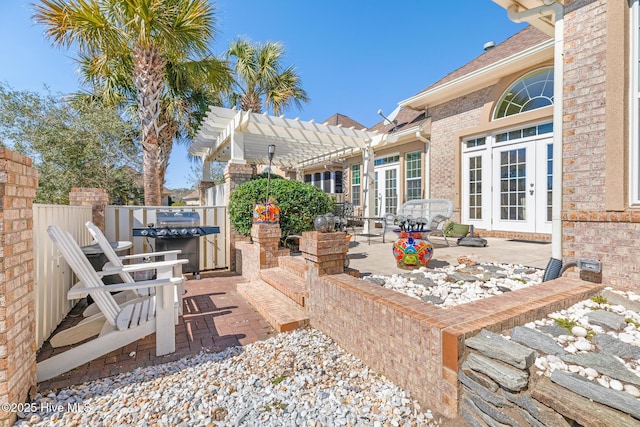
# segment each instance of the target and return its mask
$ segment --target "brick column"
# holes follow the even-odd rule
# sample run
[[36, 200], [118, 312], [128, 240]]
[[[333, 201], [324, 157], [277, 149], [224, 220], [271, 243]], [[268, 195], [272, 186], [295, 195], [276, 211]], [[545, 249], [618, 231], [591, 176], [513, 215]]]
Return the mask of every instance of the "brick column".
[[198, 184], [199, 196], [199, 202], [201, 206], [205, 206], [206, 202], [206, 192], [207, 190], [215, 185], [215, 181], [205, 181], [201, 180]]
[[104, 232], [105, 208], [109, 201], [109, 197], [105, 189], [95, 188], [72, 188], [69, 197], [69, 204], [73, 206], [92, 206], [92, 222]]
[[345, 232], [338, 232], [322, 233], [315, 231], [310, 232], [303, 232], [300, 247], [303, 256], [311, 267], [317, 271], [317, 276], [344, 273], [344, 262], [349, 246]]
[[[30, 389], [36, 385], [36, 356], [34, 301], [33, 219], [32, 201], [35, 197], [37, 185], [37, 172], [33, 167], [30, 159], [5, 148], [0, 148], [0, 403], [23, 403], [28, 400]], [[10, 426], [16, 419], [16, 414], [0, 411], [0, 426]]]
[[251, 236], [253, 242], [236, 242], [236, 251], [240, 255], [236, 265], [236, 271], [240, 273], [248, 280], [254, 280], [259, 278], [260, 270], [269, 268], [278, 267], [278, 257], [289, 255], [291, 251], [287, 248], [280, 248], [279, 244], [281, 233], [281, 229], [278, 223], [257, 223], [252, 225]]
[[[228, 207], [229, 198], [231, 194], [237, 186], [249, 181], [253, 173], [252, 166], [248, 164], [232, 163], [228, 163], [224, 171], [225, 185], [225, 203]], [[229, 264], [229, 269], [236, 272], [236, 242], [244, 241], [248, 241], [250, 238], [239, 233], [231, 226], [230, 217], [227, 213], [226, 226], [228, 233], [227, 257]]]

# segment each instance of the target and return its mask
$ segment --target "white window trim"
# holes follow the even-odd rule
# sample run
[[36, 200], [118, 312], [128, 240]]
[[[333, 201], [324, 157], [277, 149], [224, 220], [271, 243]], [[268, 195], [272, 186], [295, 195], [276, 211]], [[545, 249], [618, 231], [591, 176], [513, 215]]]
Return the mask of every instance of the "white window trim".
[[640, 45], [640, 32], [638, 28], [640, 21], [638, 15], [640, 11], [639, 1], [634, 1], [631, 5], [630, 17], [631, 35], [630, 59], [631, 68], [630, 73], [631, 77], [630, 92], [630, 106], [629, 110], [630, 116], [630, 166], [630, 203], [631, 207], [640, 208], [640, 121], [640, 82], [638, 76], [639, 70], [639, 66], [638, 62], [640, 59], [638, 52]]
[[[408, 192], [409, 182], [412, 181], [412, 182], [417, 181], [420, 183], [420, 191], [417, 199], [420, 199], [423, 193], [423, 184], [422, 179], [424, 172], [424, 158], [422, 150], [415, 150], [417, 151], [408, 152], [404, 154], [405, 171], [404, 170], [405, 176], [405, 187], [406, 185], [405, 192], [408, 201]], [[408, 175], [407, 160], [406, 156], [409, 154], [415, 154], [418, 153], [418, 159], [420, 163], [420, 175], [416, 177], [409, 178]]]

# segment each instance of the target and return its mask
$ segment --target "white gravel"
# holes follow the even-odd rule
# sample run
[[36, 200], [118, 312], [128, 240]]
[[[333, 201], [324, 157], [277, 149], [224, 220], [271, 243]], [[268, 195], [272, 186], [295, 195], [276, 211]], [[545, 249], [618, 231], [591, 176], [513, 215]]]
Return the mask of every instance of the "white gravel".
[[118, 426], [320, 426], [437, 426], [430, 411], [384, 377], [373, 372], [358, 359], [347, 353], [325, 335], [313, 328], [280, 334], [267, 340], [240, 347], [232, 347], [220, 353], [202, 353], [198, 356], [163, 365], [150, 367], [60, 390], [37, 394], [33, 404], [39, 411], [22, 413], [17, 425]]
[[[144, 368], [60, 390], [37, 394], [29, 412], [21, 413], [17, 425], [109, 426], [114, 425], [141, 426], [151, 425], [168, 426], [434, 426], [438, 423], [429, 409], [420, 407], [419, 403], [384, 377], [373, 372], [358, 359], [346, 352], [320, 331], [308, 328], [277, 336], [242, 347], [232, 347], [220, 353], [205, 353], [168, 364]], [[478, 266], [478, 281], [455, 281], [456, 274], [464, 271], [465, 265], [433, 270], [421, 269], [399, 275], [370, 277], [388, 288], [425, 300], [441, 299], [440, 307], [445, 308], [540, 283], [543, 271], [518, 265], [487, 264]], [[578, 322], [570, 334], [553, 338], [569, 353], [597, 351], [587, 337], [594, 332], [602, 332], [598, 326], [589, 324], [586, 314], [595, 308], [604, 308], [634, 320], [621, 333], [607, 332], [625, 342], [640, 346], [640, 314], [620, 307], [587, 300], [524, 326], [537, 329], [561, 317]], [[548, 376], [555, 368], [575, 372], [612, 389], [623, 390], [636, 397], [640, 397], [639, 387], [600, 375], [595, 369], [569, 365], [553, 355], [540, 355], [535, 362], [535, 373]], [[631, 372], [640, 376], [640, 361], [621, 360]], [[627, 293], [626, 298], [640, 301], [640, 296]], [[417, 284], [426, 279], [433, 283]]]
[[[640, 347], [640, 313], [627, 309], [623, 306], [606, 303], [599, 303], [589, 298], [563, 310], [549, 314], [546, 318], [525, 324], [524, 326], [538, 330], [542, 327], [552, 325], [558, 320], [576, 322], [577, 326], [573, 327], [570, 334], [552, 337], [568, 354], [581, 354], [598, 351], [596, 345], [591, 342], [589, 335], [599, 333], [605, 333], [622, 341]], [[594, 369], [566, 363], [556, 356], [543, 354], [538, 356], [535, 362], [535, 372], [539, 375], [550, 376], [555, 369], [576, 373], [593, 381], [597, 381], [600, 385], [617, 390], [624, 390], [636, 398], [640, 398], [640, 392], [638, 386], [631, 384], [626, 384], [599, 373]], [[587, 313], [600, 309], [618, 314], [629, 320], [623, 331], [612, 330], [590, 323]], [[640, 380], [640, 360], [624, 359], [614, 356], [634, 375]], [[632, 292], [617, 291], [607, 286], [606, 290], [617, 293], [633, 301], [640, 301], [640, 296]]]

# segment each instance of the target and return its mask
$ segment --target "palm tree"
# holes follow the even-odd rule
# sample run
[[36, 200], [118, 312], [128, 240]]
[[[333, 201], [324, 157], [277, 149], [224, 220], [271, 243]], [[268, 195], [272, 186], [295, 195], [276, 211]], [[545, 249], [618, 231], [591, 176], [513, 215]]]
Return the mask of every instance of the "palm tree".
[[235, 74], [236, 82], [229, 96], [229, 102], [243, 110], [262, 114], [263, 106], [274, 114], [278, 115], [294, 104], [300, 109], [303, 102], [309, 102], [307, 94], [302, 88], [300, 78], [292, 65], [283, 69], [282, 61], [285, 50], [280, 42], [252, 43], [244, 39], [237, 39], [231, 43], [227, 53], [227, 59]]
[[56, 45], [68, 48], [74, 43], [86, 58], [97, 60], [94, 64], [97, 70], [114, 64], [122, 64], [124, 72], [131, 75], [135, 91], [137, 112], [140, 123], [144, 162], [145, 205], [159, 205], [161, 198], [157, 178], [160, 133], [163, 126], [160, 122], [162, 111], [162, 96], [166, 91], [165, 77], [168, 63], [179, 63], [192, 56], [199, 57], [209, 55], [207, 46], [213, 37], [214, 12], [207, 0], [42, 0], [35, 7], [34, 19], [46, 27], [45, 35]]
[[[156, 184], [161, 195], [163, 189], [165, 175], [174, 141], [185, 142], [191, 139], [195, 134], [210, 105], [222, 105], [221, 93], [229, 91], [232, 81], [231, 73], [224, 62], [216, 58], [207, 58], [199, 61], [189, 61], [177, 64], [167, 63], [166, 76], [167, 89], [163, 94], [159, 119], [161, 129], [158, 139], [158, 160]], [[75, 94], [80, 98], [94, 98], [114, 104], [127, 114], [134, 116], [136, 111], [135, 89], [131, 75], [127, 74], [125, 65], [117, 62], [106, 63], [103, 58], [83, 56], [80, 60], [80, 71], [84, 78], [83, 84], [91, 86], [92, 93]]]

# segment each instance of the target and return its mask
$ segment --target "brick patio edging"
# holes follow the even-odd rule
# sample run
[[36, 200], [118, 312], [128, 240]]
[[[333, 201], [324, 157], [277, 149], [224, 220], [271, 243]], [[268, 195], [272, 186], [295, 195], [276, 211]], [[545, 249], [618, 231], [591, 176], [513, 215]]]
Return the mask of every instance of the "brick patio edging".
[[448, 418], [457, 418], [461, 394], [461, 386], [458, 380], [459, 365], [465, 353], [465, 339], [474, 336], [483, 328], [497, 332], [544, 317], [548, 314], [568, 307], [597, 293], [604, 286], [569, 278], [562, 278], [497, 296], [446, 309], [440, 308], [391, 290], [383, 288], [345, 274], [322, 276], [310, 271], [308, 307], [311, 326], [327, 334], [341, 346], [376, 371], [383, 374], [399, 386], [406, 389], [425, 406]]

